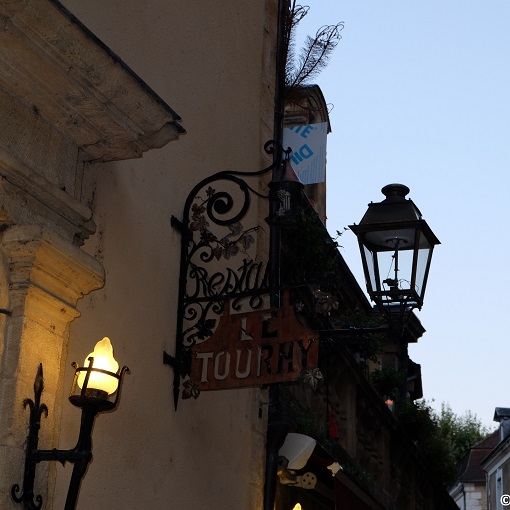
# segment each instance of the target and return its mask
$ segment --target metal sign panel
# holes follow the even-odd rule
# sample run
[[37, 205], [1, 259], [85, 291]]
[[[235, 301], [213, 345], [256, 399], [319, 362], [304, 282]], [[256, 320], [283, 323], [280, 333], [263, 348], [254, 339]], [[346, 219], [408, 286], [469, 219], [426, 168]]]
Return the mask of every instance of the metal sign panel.
[[194, 386], [201, 391], [246, 387], [297, 380], [304, 372], [318, 366], [319, 334], [304, 327], [297, 318], [287, 298], [284, 305], [277, 311], [270, 310], [244, 313], [236, 313], [224, 312], [214, 333], [208, 340], [193, 346], [191, 376]]

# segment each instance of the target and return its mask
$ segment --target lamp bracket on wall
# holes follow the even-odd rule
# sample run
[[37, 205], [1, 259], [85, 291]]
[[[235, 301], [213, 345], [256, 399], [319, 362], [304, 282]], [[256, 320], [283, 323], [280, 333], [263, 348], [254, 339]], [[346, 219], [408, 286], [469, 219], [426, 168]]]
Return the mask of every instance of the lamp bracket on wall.
[[[73, 405], [82, 409], [81, 424], [77, 444], [73, 449], [67, 450], [52, 449], [48, 450], [38, 450], [39, 434], [42, 415], [48, 416], [48, 407], [40, 401], [44, 386], [42, 363], [38, 368], [34, 383], [34, 400], [27, 398], [23, 401], [24, 408], [29, 407], [30, 413], [26, 450], [24, 474], [22, 487], [17, 483], [12, 486], [11, 493], [12, 499], [17, 503], [22, 503], [25, 509], [32, 510], [42, 509], [43, 499], [41, 495], [35, 495], [34, 490], [36, 467], [38, 463], [45, 461], [57, 461], [64, 465], [67, 461], [74, 464], [64, 510], [75, 510], [81, 481], [92, 458], [92, 432], [95, 419], [98, 413], [114, 410], [118, 405], [124, 373], [130, 373], [128, 367], [124, 366], [118, 373], [112, 373], [102, 369], [93, 367], [94, 358], [89, 358], [89, 367], [79, 367], [73, 362], [76, 371], [71, 392], [69, 399]], [[91, 394], [85, 382], [81, 394], [75, 395], [76, 382], [80, 371], [86, 371], [86, 380], [88, 381], [91, 373], [95, 372], [105, 374], [118, 380], [115, 401], [110, 401], [95, 394], [93, 389]]]
[[[272, 173], [273, 179], [281, 173], [282, 159], [274, 156], [272, 165], [254, 172], [222, 171], [207, 177], [194, 186], [185, 201], [182, 220], [172, 216], [171, 224], [181, 235], [181, 249], [178, 304], [176, 349], [175, 357], [164, 351], [163, 362], [174, 368], [174, 404], [176, 409], [180, 394], [181, 380], [186, 379], [181, 398], [197, 397], [198, 393], [192, 386], [189, 380], [192, 346], [210, 337], [218, 323], [217, 319], [228, 301], [233, 310], [249, 309], [261, 310], [265, 303], [264, 296], [271, 292], [272, 282], [270, 265], [257, 258], [256, 236], [265, 230], [257, 223], [260, 213], [256, 210], [252, 216], [248, 215], [253, 195], [270, 201], [271, 193], [264, 195], [257, 191], [254, 185], [248, 184], [248, 179], [256, 179]], [[280, 154], [287, 159], [291, 150], [285, 151], [278, 142], [273, 140], [266, 142], [264, 149], [267, 154]]]

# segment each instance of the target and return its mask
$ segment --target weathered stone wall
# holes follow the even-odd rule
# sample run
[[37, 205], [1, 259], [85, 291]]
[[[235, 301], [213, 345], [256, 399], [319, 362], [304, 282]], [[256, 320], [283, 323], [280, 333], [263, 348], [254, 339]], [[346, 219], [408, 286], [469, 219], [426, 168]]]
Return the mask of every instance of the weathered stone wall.
[[[10, 497], [13, 484], [22, 484], [29, 411], [22, 406], [25, 399], [34, 399], [34, 381], [39, 365], [43, 366], [44, 386], [42, 401], [49, 409], [47, 419], [43, 413], [39, 445], [43, 449], [59, 448], [61, 408], [69, 388], [69, 382], [65, 378], [69, 324], [81, 314], [76, 307], [80, 298], [104, 284], [104, 268], [98, 260], [81, 249], [80, 245], [95, 229], [89, 204], [80, 202], [83, 161], [93, 159], [119, 159], [138, 156], [145, 150], [164, 144], [178, 136], [172, 112], [111, 54], [65, 12], [58, 3], [45, 0], [33, 0], [29, 2], [5, 1], [0, 3], [0, 306], [0, 487], [0, 509], [19, 508]], [[35, 494], [41, 496], [45, 508], [53, 508], [52, 494], [56, 473], [55, 464], [44, 463], [36, 468]], [[116, 95], [104, 85], [113, 79], [121, 92]]]

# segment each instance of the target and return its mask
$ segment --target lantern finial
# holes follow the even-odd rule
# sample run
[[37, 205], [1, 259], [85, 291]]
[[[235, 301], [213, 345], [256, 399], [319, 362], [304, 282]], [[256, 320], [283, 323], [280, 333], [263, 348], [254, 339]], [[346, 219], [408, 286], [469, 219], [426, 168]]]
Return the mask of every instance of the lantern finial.
[[392, 200], [398, 200], [405, 199], [406, 195], [410, 193], [410, 188], [402, 184], [395, 183], [384, 186], [381, 191], [386, 197], [385, 201]]

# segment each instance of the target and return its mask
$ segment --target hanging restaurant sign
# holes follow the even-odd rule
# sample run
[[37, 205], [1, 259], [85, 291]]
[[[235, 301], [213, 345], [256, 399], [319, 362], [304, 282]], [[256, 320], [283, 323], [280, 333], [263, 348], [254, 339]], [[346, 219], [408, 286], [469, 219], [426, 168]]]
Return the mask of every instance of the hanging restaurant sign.
[[[181, 219], [172, 216], [171, 224], [181, 235], [181, 248], [175, 354], [163, 353], [163, 362], [171, 366], [174, 372], [173, 395], [176, 409], [179, 398], [197, 398], [201, 389], [212, 389], [215, 383], [218, 387], [233, 387], [265, 383], [269, 379], [287, 380], [298, 376], [305, 359], [308, 364], [310, 335], [296, 326], [296, 320], [289, 310], [281, 310], [271, 319], [264, 319], [260, 311], [268, 308], [268, 297], [280, 294], [280, 283], [275, 283], [277, 271], [260, 256], [264, 252], [257, 247], [258, 233], [267, 230], [268, 224], [260, 225], [260, 218], [268, 218], [270, 232], [275, 228], [272, 215], [281, 215], [285, 208], [285, 193], [264, 195], [259, 191], [261, 178], [265, 179], [277, 169], [283, 168], [283, 159], [276, 157], [277, 142], [270, 141], [265, 144], [266, 153], [274, 155], [272, 164], [264, 169], [252, 172], [223, 171], [210, 175], [195, 185], [186, 198]], [[253, 340], [239, 340], [239, 331], [247, 331]], [[253, 198], [258, 199], [257, 208], [250, 208]], [[232, 310], [235, 315], [229, 315], [225, 310]], [[243, 326], [243, 321], [250, 325], [248, 329]]]
[[297, 318], [288, 299], [288, 293], [285, 293], [285, 302], [281, 308], [273, 312], [269, 310], [244, 313], [231, 313], [227, 310], [222, 314], [217, 328], [211, 337], [204, 342], [196, 344], [192, 350], [192, 366], [189, 387], [195, 391], [201, 391], [232, 388], [237, 388], [297, 380], [308, 370], [316, 367], [318, 362], [318, 334], [304, 327]]

